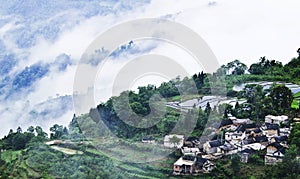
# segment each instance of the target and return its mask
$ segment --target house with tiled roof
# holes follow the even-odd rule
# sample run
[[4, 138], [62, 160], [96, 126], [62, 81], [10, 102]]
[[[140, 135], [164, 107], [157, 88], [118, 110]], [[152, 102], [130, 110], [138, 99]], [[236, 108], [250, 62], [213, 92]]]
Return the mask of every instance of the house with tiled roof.
[[274, 136], [279, 136], [279, 131], [280, 133], [279, 129], [279, 125], [278, 124], [274, 124], [266, 123], [265, 126], [262, 127], [263, 133], [269, 138], [273, 137]]
[[275, 164], [279, 162], [282, 162], [282, 160], [285, 154], [286, 148], [287, 147], [285, 147], [279, 143], [278, 142], [274, 142], [270, 144], [267, 147], [267, 152], [265, 156], [265, 164], [267, 165], [271, 165]]
[[282, 145], [283, 146], [287, 146], [288, 136], [275, 136], [271, 138], [270, 142], [272, 143], [276, 142]]
[[219, 147], [223, 145], [222, 144], [220, 140], [215, 140], [211, 141], [206, 141], [208, 142], [204, 143], [203, 148], [204, 152], [208, 153], [206, 154], [220, 153], [221, 151]]

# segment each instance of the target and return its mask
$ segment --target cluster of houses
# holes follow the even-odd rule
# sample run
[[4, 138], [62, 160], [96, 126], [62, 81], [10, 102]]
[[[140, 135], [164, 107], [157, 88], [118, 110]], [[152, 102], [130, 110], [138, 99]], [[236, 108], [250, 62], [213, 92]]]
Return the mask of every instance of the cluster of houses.
[[[241, 162], [247, 163], [253, 154], [257, 151], [262, 150], [266, 150], [265, 159], [265, 164], [267, 165], [276, 164], [277, 162], [281, 162], [285, 154], [286, 149], [288, 148], [287, 141], [289, 135], [292, 129], [287, 125], [288, 121], [288, 116], [283, 115], [281, 116], [275, 116], [269, 115], [265, 117], [265, 121], [263, 124], [259, 125], [248, 119], [238, 119], [231, 115], [227, 120], [223, 120], [218, 130], [222, 133], [222, 137], [220, 139], [212, 140], [208, 140], [204, 142], [200, 142], [198, 138], [191, 137], [186, 139], [181, 135], [167, 135], [164, 140], [165, 147], [176, 147], [181, 149], [182, 155], [174, 164], [173, 168], [174, 174], [178, 175], [182, 174], [203, 173], [212, 171], [215, 166], [214, 162], [218, 159], [226, 155], [238, 154], [240, 156]], [[175, 145], [174, 138], [179, 138]]]

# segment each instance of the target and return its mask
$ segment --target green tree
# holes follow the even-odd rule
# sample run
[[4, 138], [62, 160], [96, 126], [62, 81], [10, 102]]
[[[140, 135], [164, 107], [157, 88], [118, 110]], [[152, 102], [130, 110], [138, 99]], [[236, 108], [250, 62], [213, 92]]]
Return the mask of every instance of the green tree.
[[31, 127], [28, 127], [27, 132], [34, 134], [35, 128], [33, 126], [29, 126]]
[[22, 128], [19, 126], [17, 129], [17, 133], [22, 133]]
[[62, 125], [54, 124], [55, 125], [50, 128], [51, 133], [50, 135], [50, 139], [60, 139], [63, 135], [64, 134], [63, 127]]
[[218, 69], [216, 73], [218, 76], [222, 76], [228, 74], [236, 75], [240, 75], [244, 74], [247, 69], [247, 66], [243, 63], [239, 61], [241, 60], [235, 60], [233, 61], [226, 64], [228, 65], [223, 65]]
[[237, 175], [240, 170], [240, 157], [237, 155], [232, 155], [231, 161], [231, 165], [230, 165], [232, 169], [235, 176], [237, 176]]
[[287, 112], [291, 109], [291, 104], [293, 100], [293, 95], [290, 89], [283, 85], [275, 85], [271, 90], [270, 96], [273, 102], [274, 107], [278, 112], [279, 114], [283, 114]]
[[164, 97], [167, 98], [167, 97], [171, 97], [179, 95], [179, 92], [173, 81], [168, 81], [170, 82], [165, 82], [161, 84], [158, 88], [159, 93]]
[[[284, 157], [282, 162], [279, 166], [279, 174], [281, 178], [287, 177], [288, 178], [299, 178], [300, 174], [300, 161], [298, 158], [297, 160], [298, 149], [296, 145], [291, 145], [290, 144], [289, 149], [287, 149]], [[290, 172], [285, 172], [288, 171]]]
[[[252, 74], [256, 75], [269, 74], [274, 74], [274, 73], [276, 70], [276, 72], [279, 71], [279, 72], [279, 74], [281, 74], [281, 70], [283, 66], [282, 67], [282, 63], [274, 60], [269, 60], [265, 58], [267, 57], [261, 57], [258, 63], [255, 63], [251, 65], [248, 71]], [[275, 73], [276, 74], [278, 74], [278, 73]]]
[[30, 138], [27, 138], [24, 134], [20, 133], [16, 133], [16, 136], [15, 134], [12, 140], [12, 148], [13, 150], [17, 150], [24, 149], [27, 143], [29, 142]]
[[179, 144], [180, 140], [179, 138], [174, 135], [171, 139], [170, 137], [170, 143], [174, 145], [175, 146]]
[[35, 129], [37, 135], [37, 139], [41, 140], [45, 140], [47, 137], [47, 133], [43, 131], [43, 130], [40, 126], [36, 126]]
[[[292, 129], [288, 139], [289, 144], [291, 145], [300, 146], [300, 124], [295, 124], [295, 125]], [[298, 147], [298, 153], [300, 156], [300, 147]]]
[[229, 104], [223, 103], [225, 104], [220, 104], [218, 107], [218, 113], [224, 117], [225, 118], [229, 117], [228, 116], [228, 114], [232, 114], [233, 108], [233, 106]]
[[265, 97], [265, 94], [262, 86], [260, 85], [252, 84], [247, 84], [242, 92], [243, 96], [247, 99], [247, 103], [251, 104], [251, 105], [250, 117], [258, 122], [260, 121], [258, 120], [264, 117], [263, 110], [263, 101]]
[[209, 115], [212, 109], [209, 102], [207, 102], [204, 112], [208, 115]]
[[247, 69], [247, 67], [243, 62], [242, 64], [239, 60], [235, 60], [231, 63], [233, 63], [233, 69], [232, 74], [235, 75], [240, 75], [244, 74]]

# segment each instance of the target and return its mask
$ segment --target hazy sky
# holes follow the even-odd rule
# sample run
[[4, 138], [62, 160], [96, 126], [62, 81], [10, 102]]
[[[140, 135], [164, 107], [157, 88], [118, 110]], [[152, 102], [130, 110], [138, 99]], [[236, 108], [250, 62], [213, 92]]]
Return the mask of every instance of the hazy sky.
[[153, 12], [166, 12], [179, 14], [173, 19], [186, 25], [201, 35], [212, 49], [216, 55], [221, 64], [236, 59], [240, 59], [248, 65], [254, 62], [258, 61], [259, 57], [266, 56], [271, 59], [279, 60], [285, 63], [297, 55], [296, 51], [299, 47], [300, 38], [299, 34], [300, 30], [299, 16], [300, 18], [300, 2], [293, 0], [281, 1], [283, 0], [229, 0], [209, 1], [195, 1], [177, 0], [173, 1], [154, 1], [148, 8]]

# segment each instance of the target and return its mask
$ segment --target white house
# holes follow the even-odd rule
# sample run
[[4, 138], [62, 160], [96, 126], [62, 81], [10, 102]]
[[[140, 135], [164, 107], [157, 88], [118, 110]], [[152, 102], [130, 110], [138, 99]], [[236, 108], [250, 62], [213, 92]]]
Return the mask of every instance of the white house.
[[188, 156], [183, 156], [181, 157], [174, 163], [173, 168], [173, 172], [174, 174], [189, 173], [193, 173], [193, 172], [195, 169], [196, 157], [194, 156], [190, 156], [186, 155]]
[[288, 116], [284, 115], [278, 116], [269, 115], [265, 116], [265, 123], [275, 124], [279, 124], [278, 125], [282, 123], [284, 124], [288, 122]]
[[291, 129], [289, 128], [279, 128], [279, 135], [282, 136], [289, 136], [290, 132], [291, 134]]
[[241, 143], [239, 142], [244, 139], [246, 136], [245, 132], [226, 132], [225, 135], [225, 139], [226, 141], [230, 141], [230, 143], [235, 143], [233, 144], [237, 143]]
[[245, 119], [239, 119], [235, 117], [229, 117], [229, 118], [233, 123], [233, 124], [237, 125], [246, 124], [250, 124], [254, 122], [247, 118]]

